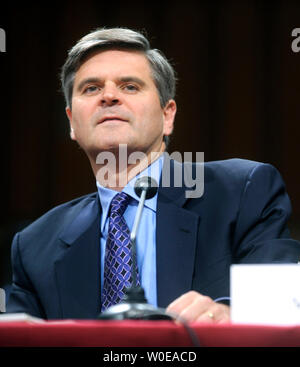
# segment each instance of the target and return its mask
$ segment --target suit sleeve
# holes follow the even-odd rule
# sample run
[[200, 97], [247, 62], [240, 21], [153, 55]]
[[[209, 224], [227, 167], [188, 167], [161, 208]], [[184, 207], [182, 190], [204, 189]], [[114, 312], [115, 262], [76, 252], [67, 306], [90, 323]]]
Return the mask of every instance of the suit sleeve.
[[291, 239], [287, 226], [287, 222], [291, 214], [291, 204], [285, 188], [285, 185], [279, 173], [273, 166], [266, 164], [260, 164], [252, 169], [247, 178], [241, 200], [239, 214], [236, 226], [234, 245], [233, 251], [236, 263], [283, 263], [298, 262], [300, 258], [300, 246], [299, 242]]
[[14, 238], [12, 244], [11, 256], [12, 258], [13, 282], [6, 308], [7, 313], [27, 313], [33, 316], [41, 318], [45, 318], [45, 316], [40, 303], [31, 283], [24, 269], [21, 257], [19, 246], [19, 238], [20, 236], [18, 232]]

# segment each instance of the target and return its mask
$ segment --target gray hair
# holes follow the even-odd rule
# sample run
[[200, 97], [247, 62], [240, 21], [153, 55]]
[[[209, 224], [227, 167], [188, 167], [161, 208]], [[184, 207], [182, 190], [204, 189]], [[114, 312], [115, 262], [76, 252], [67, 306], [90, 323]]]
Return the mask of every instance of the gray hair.
[[149, 41], [142, 33], [125, 28], [112, 28], [108, 29], [102, 28], [91, 32], [79, 40], [70, 50], [66, 61], [62, 68], [61, 75], [61, 84], [67, 106], [71, 107], [72, 96], [75, 76], [76, 72], [89, 54], [97, 50], [121, 49], [139, 51], [143, 53], [149, 62], [154, 82], [158, 91], [161, 106], [164, 107], [170, 99], [175, 98], [176, 88], [176, 81], [175, 72], [173, 68], [162, 52], [156, 49], [151, 49]]

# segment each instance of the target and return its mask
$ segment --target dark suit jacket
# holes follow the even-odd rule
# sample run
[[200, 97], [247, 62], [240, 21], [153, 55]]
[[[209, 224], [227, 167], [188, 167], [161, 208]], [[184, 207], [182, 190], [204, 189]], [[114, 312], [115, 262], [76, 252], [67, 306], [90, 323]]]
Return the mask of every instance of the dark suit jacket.
[[[163, 308], [180, 295], [192, 289], [214, 298], [225, 296], [229, 296], [229, 270], [232, 263], [298, 262], [300, 255], [300, 245], [297, 241], [290, 239], [286, 224], [291, 211], [290, 202], [285, 190], [284, 184], [277, 170], [273, 166], [246, 160], [235, 159], [231, 160], [205, 163], [205, 183], [203, 196], [199, 198], [186, 199], [186, 187], [160, 187], [158, 194], [156, 246], [157, 260], [157, 291], [158, 305]], [[24, 312], [47, 319], [76, 318], [95, 318], [100, 310], [100, 222], [101, 209], [98, 194], [93, 193], [54, 208], [15, 236], [12, 244], [13, 283], [6, 312]], [[181, 165], [171, 160], [171, 172], [181, 169]]]

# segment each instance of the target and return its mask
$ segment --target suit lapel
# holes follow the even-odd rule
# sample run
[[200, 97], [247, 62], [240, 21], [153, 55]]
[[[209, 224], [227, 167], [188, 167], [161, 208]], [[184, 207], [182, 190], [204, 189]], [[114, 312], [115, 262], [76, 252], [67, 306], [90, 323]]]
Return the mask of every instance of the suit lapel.
[[59, 290], [63, 318], [95, 318], [100, 310], [100, 208], [98, 194], [94, 199], [83, 208], [62, 234], [60, 238], [63, 244], [64, 248], [62, 255], [55, 263], [57, 286]]
[[167, 158], [165, 162], [163, 175], [170, 166], [170, 171], [172, 175], [170, 182], [170, 187], [161, 187], [158, 194], [157, 211], [157, 220], [156, 224], [157, 228], [156, 237], [157, 285], [157, 296], [158, 306], [165, 307], [171, 302], [184, 293], [190, 290], [192, 285], [193, 272], [199, 222], [200, 217], [195, 213], [182, 208], [186, 201], [184, 184], [179, 187], [174, 187], [174, 176], [182, 174], [182, 165]]

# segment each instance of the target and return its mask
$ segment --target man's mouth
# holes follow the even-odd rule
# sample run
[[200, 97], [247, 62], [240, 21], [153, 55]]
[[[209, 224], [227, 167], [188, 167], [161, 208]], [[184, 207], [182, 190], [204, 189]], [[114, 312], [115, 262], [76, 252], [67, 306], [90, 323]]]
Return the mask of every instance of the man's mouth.
[[98, 123], [99, 124], [109, 121], [119, 121], [126, 122], [128, 121], [118, 116], [106, 116], [102, 118], [101, 118]]

